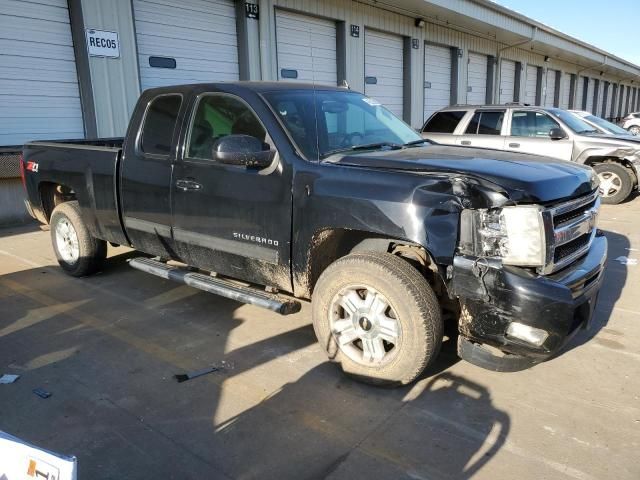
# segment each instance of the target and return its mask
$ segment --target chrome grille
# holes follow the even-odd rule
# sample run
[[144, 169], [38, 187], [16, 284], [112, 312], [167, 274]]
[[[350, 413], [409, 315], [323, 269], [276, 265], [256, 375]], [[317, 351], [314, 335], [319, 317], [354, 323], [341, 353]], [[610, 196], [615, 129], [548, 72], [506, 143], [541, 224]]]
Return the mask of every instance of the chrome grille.
[[566, 267], [588, 252], [596, 232], [596, 222], [600, 204], [600, 199], [597, 190], [590, 195], [556, 205], [542, 211], [546, 235], [546, 262], [540, 273], [547, 274], [552, 273]]

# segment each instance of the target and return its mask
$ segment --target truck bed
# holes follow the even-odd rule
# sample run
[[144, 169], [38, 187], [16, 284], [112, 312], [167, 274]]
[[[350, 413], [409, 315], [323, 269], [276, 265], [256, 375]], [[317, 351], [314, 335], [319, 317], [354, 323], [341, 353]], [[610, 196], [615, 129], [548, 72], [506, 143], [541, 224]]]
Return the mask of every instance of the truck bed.
[[119, 184], [119, 165], [124, 138], [106, 138], [89, 140], [68, 140], [36, 141], [25, 144], [23, 152], [24, 161], [35, 166], [35, 170], [26, 171], [25, 183], [30, 201], [36, 216], [46, 218], [51, 212], [47, 210], [46, 201], [43, 201], [43, 189], [49, 184], [62, 185], [73, 192], [79, 203], [85, 222], [94, 237], [120, 244], [128, 244], [120, 219], [120, 207], [118, 198]]

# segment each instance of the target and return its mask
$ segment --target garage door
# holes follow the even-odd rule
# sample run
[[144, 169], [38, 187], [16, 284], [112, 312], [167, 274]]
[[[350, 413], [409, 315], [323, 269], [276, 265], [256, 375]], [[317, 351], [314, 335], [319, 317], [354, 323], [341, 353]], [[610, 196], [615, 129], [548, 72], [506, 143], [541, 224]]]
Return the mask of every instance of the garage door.
[[424, 114], [425, 120], [436, 111], [442, 108], [449, 106], [451, 98], [451, 48], [431, 45], [426, 45], [425, 50], [424, 73]]
[[[141, 89], [175, 84], [239, 80], [239, 75], [235, 12], [234, 2], [230, 0], [190, 0], [178, 3], [170, 0], [133, 0], [140, 71]], [[175, 68], [152, 67], [151, 63], [172, 67], [172, 60], [175, 60]]]
[[516, 61], [504, 60], [501, 61], [500, 82], [500, 103], [508, 103], [514, 101], [516, 66]]
[[586, 93], [586, 111], [593, 113], [594, 111], [594, 107], [593, 103], [594, 97], [594, 82], [592, 78], [588, 78], [588, 87]]
[[403, 38], [395, 35], [369, 30], [365, 30], [365, 94], [378, 100], [401, 119], [403, 115]]
[[554, 103], [556, 88], [556, 70], [548, 69], [546, 75], [546, 84], [544, 106], [547, 107], [554, 107]]
[[36, 3], [14, 0], [3, 0], [0, 18], [0, 115], [0, 145], [20, 145], [29, 140], [46, 139], [83, 138], [84, 134], [83, 122], [68, 9], [66, 0], [51, 0]]
[[531, 105], [536, 105], [537, 78], [538, 72], [538, 67], [533, 65], [527, 65], [526, 72], [524, 102]]
[[473, 105], [481, 105], [486, 103], [487, 64], [487, 56], [485, 55], [469, 52], [467, 74], [467, 103]]
[[570, 98], [570, 90], [571, 74], [563, 72], [561, 78], [561, 83], [560, 104], [560, 108], [567, 109], [569, 108]]
[[335, 86], [337, 82], [336, 29], [335, 22], [328, 20], [277, 10], [276, 15], [276, 31], [278, 79], [286, 81], [311, 82]]

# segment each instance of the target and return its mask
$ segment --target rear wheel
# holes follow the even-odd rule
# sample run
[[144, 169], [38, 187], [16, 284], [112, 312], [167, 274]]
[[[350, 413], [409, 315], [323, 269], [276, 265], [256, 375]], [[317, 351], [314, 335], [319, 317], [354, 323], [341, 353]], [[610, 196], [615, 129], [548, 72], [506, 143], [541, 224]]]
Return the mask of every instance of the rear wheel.
[[107, 253], [107, 246], [105, 241], [92, 237], [80, 215], [80, 209], [77, 201], [71, 201], [60, 204], [53, 210], [50, 221], [50, 229], [53, 247], [59, 264], [67, 273], [73, 276], [84, 276], [93, 273], [101, 268]]
[[627, 198], [633, 189], [634, 180], [629, 170], [619, 163], [611, 162], [605, 162], [593, 165], [593, 168], [596, 172], [600, 181], [600, 189], [602, 193], [602, 202], [606, 204], [619, 204]]
[[390, 386], [407, 384], [417, 378], [436, 358], [442, 341], [442, 322], [439, 304], [433, 291], [422, 275], [406, 261], [391, 254], [370, 252], [349, 255], [336, 261], [323, 272], [314, 290], [312, 312], [314, 329], [320, 343], [326, 350], [331, 360], [340, 364], [344, 372], [368, 383]]

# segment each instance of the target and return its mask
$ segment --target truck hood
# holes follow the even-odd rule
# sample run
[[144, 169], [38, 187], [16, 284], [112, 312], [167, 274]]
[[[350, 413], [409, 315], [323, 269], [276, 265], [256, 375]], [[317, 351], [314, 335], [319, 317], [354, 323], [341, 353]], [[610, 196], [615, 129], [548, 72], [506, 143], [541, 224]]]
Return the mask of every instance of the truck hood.
[[566, 161], [533, 155], [521, 154], [488, 149], [434, 145], [423, 147], [413, 147], [400, 150], [390, 150], [347, 154], [339, 157], [331, 157], [327, 162], [347, 166], [413, 172], [420, 174], [430, 173], [469, 176], [492, 183], [497, 191], [501, 191], [507, 194], [512, 201], [526, 203], [547, 203], [580, 196], [593, 191], [596, 180], [591, 168]]

